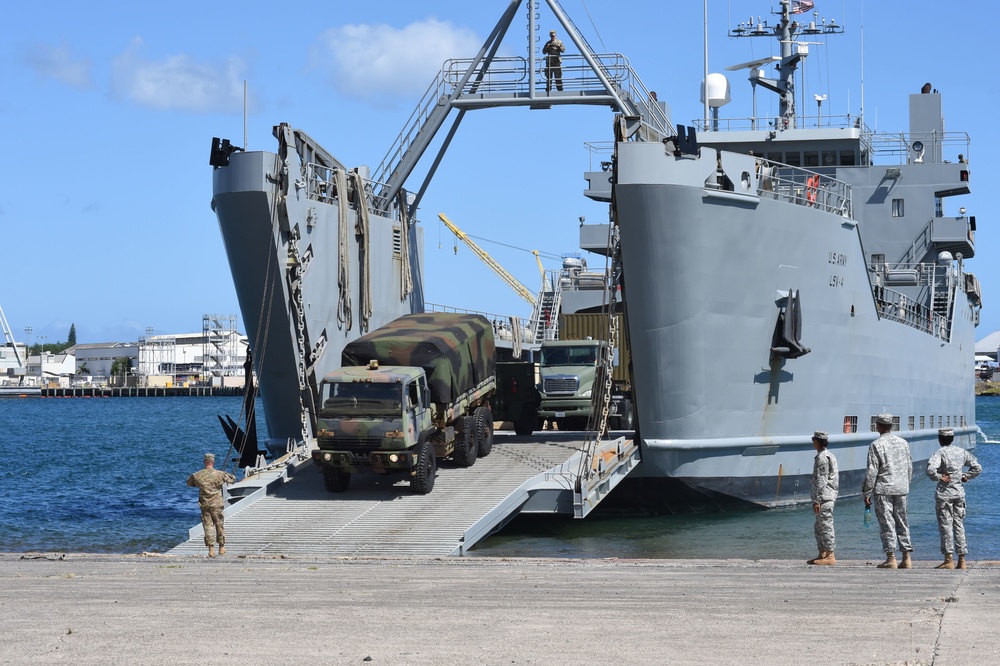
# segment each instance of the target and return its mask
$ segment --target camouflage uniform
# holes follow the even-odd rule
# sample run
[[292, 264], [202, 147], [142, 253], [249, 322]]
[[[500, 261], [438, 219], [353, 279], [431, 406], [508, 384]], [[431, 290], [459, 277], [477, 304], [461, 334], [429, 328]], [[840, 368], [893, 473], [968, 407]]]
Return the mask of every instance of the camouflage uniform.
[[814, 531], [818, 550], [831, 552], [835, 551], [835, 536], [833, 514], [834, 506], [839, 490], [839, 478], [838, 465], [835, 457], [828, 450], [824, 449], [816, 453], [812, 478], [812, 486], [811, 499], [814, 504], [819, 504], [820, 509], [816, 517]]
[[[959, 447], [948, 445], [939, 448], [929, 459], [926, 472], [929, 477], [938, 482], [936, 490], [936, 511], [941, 540], [942, 554], [949, 555], [955, 552], [961, 556], [968, 553], [964, 523], [966, 511], [965, 493], [962, 480], [964, 467], [969, 466], [969, 471], [963, 475], [968, 479], [974, 478], [982, 471], [982, 467], [971, 453]], [[951, 480], [947, 483], [941, 478], [942, 474], [948, 474]]]
[[563, 91], [561, 60], [561, 54], [565, 52], [565, 47], [562, 41], [556, 38], [553, 32], [549, 40], [542, 48], [542, 52], [545, 56], [546, 91], [550, 92], [554, 78], [557, 91]]
[[222, 486], [227, 483], [234, 483], [236, 479], [232, 474], [219, 470], [206, 467], [188, 477], [186, 482], [188, 486], [199, 488], [199, 502], [206, 546], [212, 548], [216, 542], [220, 546], [225, 546], [224, 515], [224, 503], [222, 495]]
[[867, 461], [867, 469], [862, 488], [862, 495], [867, 498], [874, 490], [874, 502], [880, 529], [880, 534], [884, 550], [888, 554], [895, 554], [897, 540], [900, 549], [905, 553], [912, 552], [907, 515], [907, 497], [912, 476], [912, 460], [908, 444], [905, 440], [890, 431], [879, 436], [869, 447]]

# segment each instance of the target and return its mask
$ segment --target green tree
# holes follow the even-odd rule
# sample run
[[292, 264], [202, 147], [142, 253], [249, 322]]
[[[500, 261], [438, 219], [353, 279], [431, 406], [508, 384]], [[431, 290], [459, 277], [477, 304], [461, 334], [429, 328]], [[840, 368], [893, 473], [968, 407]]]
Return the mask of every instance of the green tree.
[[67, 345], [70, 346], [77, 344], [76, 332], [75, 327], [75, 323], [71, 323], [71, 326], [69, 330], [67, 341]]

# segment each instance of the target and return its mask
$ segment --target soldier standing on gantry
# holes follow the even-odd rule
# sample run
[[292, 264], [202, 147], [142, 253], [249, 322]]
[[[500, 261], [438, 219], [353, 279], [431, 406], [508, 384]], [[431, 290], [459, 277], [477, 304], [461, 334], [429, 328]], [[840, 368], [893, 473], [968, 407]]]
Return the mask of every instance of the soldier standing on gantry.
[[546, 92], [551, 92], [553, 78], [558, 92], [563, 90], [561, 61], [561, 54], [565, 52], [565, 47], [562, 41], [557, 39], [555, 29], [550, 32], [550, 40], [542, 47], [542, 52], [545, 56]]

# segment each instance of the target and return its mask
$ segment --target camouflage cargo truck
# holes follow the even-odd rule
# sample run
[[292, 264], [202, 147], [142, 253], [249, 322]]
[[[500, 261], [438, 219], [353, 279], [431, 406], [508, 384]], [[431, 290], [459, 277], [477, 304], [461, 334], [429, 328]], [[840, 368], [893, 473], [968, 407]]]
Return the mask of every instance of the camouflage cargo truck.
[[312, 453], [314, 462], [321, 468], [326, 488], [333, 493], [347, 490], [352, 473], [362, 471], [406, 475], [414, 492], [425, 495], [433, 489], [437, 459], [450, 456], [459, 467], [467, 467], [491, 452], [493, 441], [493, 419], [489, 405], [496, 389], [496, 358], [492, 324], [483, 316], [447, 313], [407, 314], [345, 346], [342, 355], [342, 367], [326, 376], [321, 382], [317, 437], [318, 449]]
[[[542, 342], [539, 370], [541, 401], [537, 414], [540, 422], [546, 420], [557, 425], [560, 430], [583, 430], [587, 428], [593, 411], [593, 392], [599, 371], [598, 364], [601, 350], [607, 346], [608, 325], [605, 314], [591, 313], [574, 313], [560, 315], [559, 340]], [[627, 344], [621, 343], [612, 352], [613, 364], [611, 398], [607, 428], [617, 430], [633, 430], [634, 418]]]

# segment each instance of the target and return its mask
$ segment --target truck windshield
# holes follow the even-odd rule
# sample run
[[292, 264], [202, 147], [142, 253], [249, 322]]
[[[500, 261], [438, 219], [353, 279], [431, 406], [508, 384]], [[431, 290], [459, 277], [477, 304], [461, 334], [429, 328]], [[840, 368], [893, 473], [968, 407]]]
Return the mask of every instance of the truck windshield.
[[598, 348], [594, 345], [543, 347], [541, 351], [541, 363], [542, 367], [563, 366], [595, 365], [597, 361]]
[[402, 385], [397, 383], [347, 382], [323, 383], [321, 390], [321, 415], [326, 417], [337, 416], [373, 416], [399, 418], [402, 412]]

